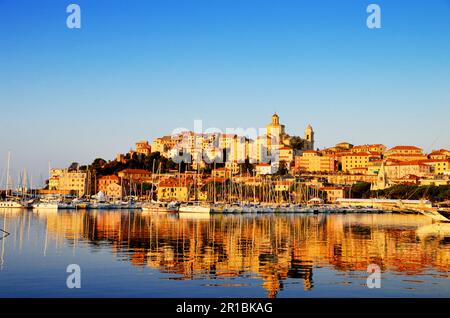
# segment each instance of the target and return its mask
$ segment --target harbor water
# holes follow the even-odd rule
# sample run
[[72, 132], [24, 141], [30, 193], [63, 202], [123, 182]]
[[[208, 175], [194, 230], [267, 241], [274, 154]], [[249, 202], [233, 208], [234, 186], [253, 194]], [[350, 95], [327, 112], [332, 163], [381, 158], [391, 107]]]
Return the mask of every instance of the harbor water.
[[[0, 245], [0, 297], [450, 297], [450, 224], [434, 222], [426, 216], [401, 214], [245, 214], [231, 215], [143, 213], [137, 210], [31, 211], [16, 209], [0, 211]], [[70, 264], [79, 265], [81, 288], [68, 288], [67, 281], [70, 274], [66, 270]], [[380, 288], [368, 288], [369, 266], [380, 268]]]

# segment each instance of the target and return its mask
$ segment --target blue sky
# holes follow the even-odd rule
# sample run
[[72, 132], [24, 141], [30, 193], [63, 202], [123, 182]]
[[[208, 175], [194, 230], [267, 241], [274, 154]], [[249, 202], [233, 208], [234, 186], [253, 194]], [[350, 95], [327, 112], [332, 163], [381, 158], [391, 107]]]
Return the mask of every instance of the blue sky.
[[[301, 134], [308, 123], [314, 126], [318, 147], [327, 147], [344, 140], [352, 143], [414, 144], [428, 150], [450, 146], [450, 0], [421, 1], [299, 0], [172, 0], [130, 1], [104, 0], [72, 1], [44, 0], [40, 1], [0, 0], [0, 168], [4, 175], [8, 150], [12, 151], [13, 174], [26, 166], [34, 175], [35, 180], [45, 179], [49, 159], [54, 167], [65, 167], [73, 161], [87, 163], [98, 157], [112, 159], [116, 153], [127, 151], [136, 140], [153, 138], [170, 132], [177, 127], [192, 128], [194, 119], [202, 119], [204, 127], [263, 127], [275, 110], [290, 134]], [[66, 27], [66, 6], [75, 2], [81, 6], [82, 29], [72, 31]], [[366, 27], [366, 7], [371, 3], [380, 4], [382, 11], [382, 29], [371, 30]]]

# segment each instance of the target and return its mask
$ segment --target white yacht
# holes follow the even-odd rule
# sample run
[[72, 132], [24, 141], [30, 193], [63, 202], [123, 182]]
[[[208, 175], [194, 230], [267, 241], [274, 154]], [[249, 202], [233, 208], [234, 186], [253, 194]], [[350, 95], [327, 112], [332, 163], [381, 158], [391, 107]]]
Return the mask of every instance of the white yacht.
[[58, 210], [58, 202], [48, 202], [43, 201], [36, 203], [32, 205], [33, 209], [38, 210]]
[[22, 208], [25, 206], [19, 202], [11, 200], [7, 200], [5, 201], [0, 201], [0, 208]]
[[188, 202], [180, 205], [179, 210], [180, 213], [209, 213], [211, 212], [211, 208], [209, 204], [201, 202]]
[[151, 202], [147, 203], [142, 204], [142, 211], [145, 212], [177, 212], [179, 207], [175, 204], [177, 203], [155, 202]]

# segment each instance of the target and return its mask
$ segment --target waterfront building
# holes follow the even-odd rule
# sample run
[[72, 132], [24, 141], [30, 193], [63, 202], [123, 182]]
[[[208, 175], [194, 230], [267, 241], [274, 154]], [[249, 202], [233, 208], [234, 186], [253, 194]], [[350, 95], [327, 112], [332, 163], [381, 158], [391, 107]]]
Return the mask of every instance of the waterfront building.
[[337, 186], [323, 186], [318, 189], [326, 194], [326, 203], [335, 203], [338, 199], [347, 198], [350, 190], [349, 188]]
[[107, 197], [111, 198], [116, 199], [122, 198], [125, 194], [124, 187], [120, 184], [115, 183], [111, 183], [107, 185], [107, 186], [104, 193]]
[[120, 184], [120, 179], [118, 176], [114, 175], [106, 175], [108, 176], [104, 176], [98, 179], [98, 191], [100, 191], [106, 194], [108, 186], [111, 184]]
[[157, 197], [159, 201], [187, 201], [189, 198], [189, 182], [180, 178], [171, 178], [167, 179], [164, 179], [159, 182], [157, 189]]
[[49, 186], [49, 190], [53, 190], [58, 191], [62, 194], [71, 193], [76, 195], [80, 197], [87, 193], [88, 178], [86, 171], [71, 171], [67, 169], [51, 169], [50, 173]]

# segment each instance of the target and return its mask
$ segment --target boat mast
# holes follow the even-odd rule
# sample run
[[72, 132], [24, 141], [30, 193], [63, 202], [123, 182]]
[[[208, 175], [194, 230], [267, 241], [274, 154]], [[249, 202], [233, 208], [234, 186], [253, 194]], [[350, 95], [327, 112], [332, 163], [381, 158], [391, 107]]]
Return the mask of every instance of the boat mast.
[[9, 150], [8, 153], [7, 164], [7, 168], [6, 185], [6, 198], [8, 195], [9, 188], [10, 176], [10, 163], [11, 153]]

